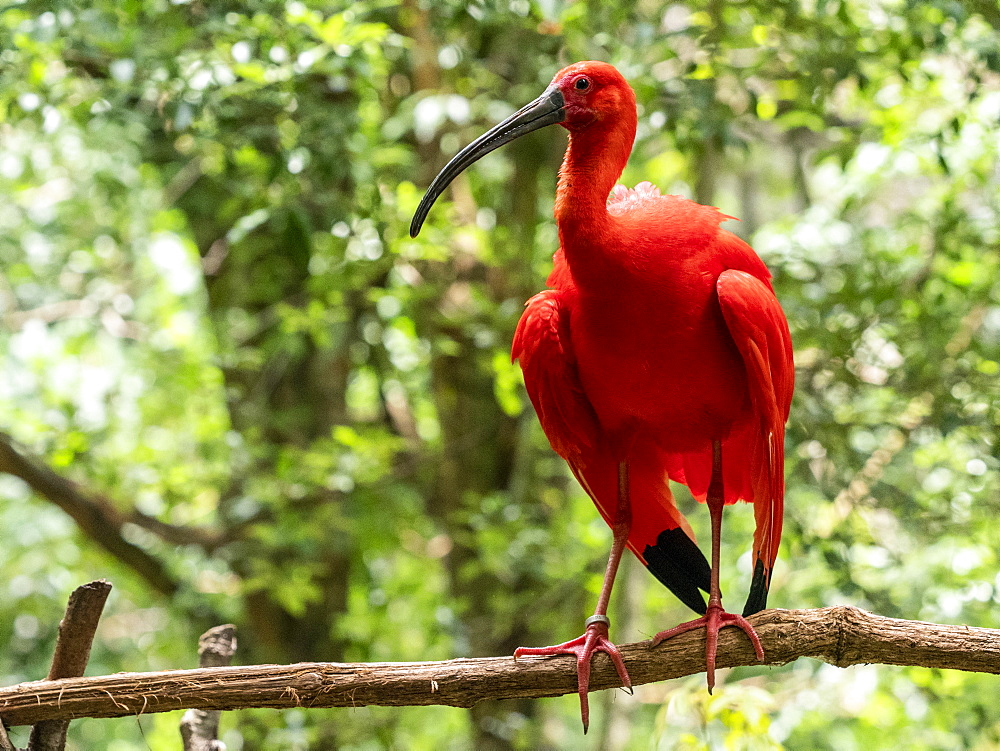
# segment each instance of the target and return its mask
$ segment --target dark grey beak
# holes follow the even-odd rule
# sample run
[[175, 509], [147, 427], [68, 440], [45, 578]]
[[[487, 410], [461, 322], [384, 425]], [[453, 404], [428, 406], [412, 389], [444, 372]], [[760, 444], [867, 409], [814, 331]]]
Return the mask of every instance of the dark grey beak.
[[565, 102], [562, 91], [550, 86], [542, 95], [484, 134], [464, 148], [446, 165], [432, 182], [417, 208], [410, 226], [410, 237], [416, 237], [434, 202], [460, 172], [488, 153], [517, 138], [533, 131], [565, 120]]

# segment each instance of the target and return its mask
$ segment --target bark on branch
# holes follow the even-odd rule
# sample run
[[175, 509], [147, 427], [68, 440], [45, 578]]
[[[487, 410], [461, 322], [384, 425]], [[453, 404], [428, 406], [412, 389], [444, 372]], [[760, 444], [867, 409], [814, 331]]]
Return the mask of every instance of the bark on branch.
[[[99, 677], [25, 683], [0, 690], [0, 716], [11, 725], [33, 724], [42, 720], [136, 715], [187, 708], [228, 710], [256, 708], [446, 705], [468, 707], [482, 700], [556, 696], [576, 691], [575, 662], [570, 656], [536, 658], [497, 657], [414, 663], [303, 663], [287, 666], [269, 665], [119, 674]], [[871, 614], [852, 607], [837, 606], [813, 610], [767, 610], [751, 618], [764, 646], [767, 665], [781, 665], [807, 655], [841, 667], [863, 663], [920, 666], [1000, 674], [1000, 630], [899, 620]], [[703, 633], [692, 631], [651, 649], [649, 642], [622, 645], [621, 650], [635, 685], [693, 674], [704, 670]], [[727, 667], [758, 664], [746, 637], [731, 627], [720, 634], [718, 666]], [[604, 654], [596, 655], [590, 684], [594, 690], [618, 686], [614, 670]]]

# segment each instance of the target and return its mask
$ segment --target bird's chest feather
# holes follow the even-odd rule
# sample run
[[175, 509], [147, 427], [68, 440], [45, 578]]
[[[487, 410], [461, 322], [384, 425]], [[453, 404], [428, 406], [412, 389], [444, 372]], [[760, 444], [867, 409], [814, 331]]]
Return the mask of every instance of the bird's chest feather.
[[571, 335], [582, 384], [603, 428], [610, 432], [649, 433], [667, 448], [683, 450], [726, 435], [733, 422], [747, 410], [748, 398], [745, 369], [723, 319], [716, 294], [714, 273], [680, 271], [654, 284], [621, 284], [598, 295], [578, 294], [572, 311]]

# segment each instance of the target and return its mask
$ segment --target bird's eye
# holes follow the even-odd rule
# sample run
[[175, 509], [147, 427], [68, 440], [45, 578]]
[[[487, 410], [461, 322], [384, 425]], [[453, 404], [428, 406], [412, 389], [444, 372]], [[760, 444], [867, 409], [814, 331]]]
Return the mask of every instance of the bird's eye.
[[579, 91], [583, 91], [587, 90], [590, 86], [590, 79], [582, 77], [575, 81], [574, 88]]

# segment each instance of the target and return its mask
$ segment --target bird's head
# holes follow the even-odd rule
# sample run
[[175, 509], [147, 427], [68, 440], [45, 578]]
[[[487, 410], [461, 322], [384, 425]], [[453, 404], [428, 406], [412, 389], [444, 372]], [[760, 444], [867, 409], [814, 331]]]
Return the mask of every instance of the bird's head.
[[416, 237], [431, 207], [437, 198], [460, 172], [491, 151], [521, 136], [549, 125], [560, 124], [574, 132], [584, 130], [626, 113], [635, 114], [635, 97], [631, 88], [619, 72], [610, 64], [594, 61], [577, 62], [561, 70], [541, 95], [468, 145], [452, 158], [432, 182], [420, 203], [411, 222], [410, 237]]
[[635, 97], [632, 89], [617, 69], [606, 63], [595, 61], [584, 61], [568, 66], [556, 74], [549, 88], [556, 88], [563, 97], [565, 114], [561, 124], [571, 131], [584, 129], [612, 118], [617, 118], [629, 111], [635, 112]]

